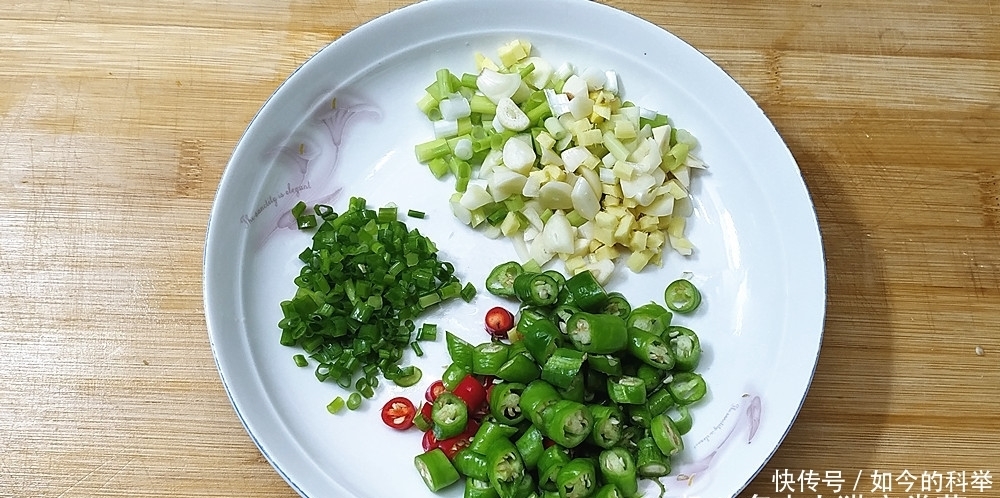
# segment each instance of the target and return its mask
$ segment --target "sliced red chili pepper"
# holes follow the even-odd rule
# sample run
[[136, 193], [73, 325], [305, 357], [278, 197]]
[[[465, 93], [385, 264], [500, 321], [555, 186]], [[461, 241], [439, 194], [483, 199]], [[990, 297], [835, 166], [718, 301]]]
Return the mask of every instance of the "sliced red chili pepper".
[[451, 459], [461, 450], [470, 446], [473, 439], [479, 428], [479, 424], [474, 421], [470, 421], [465, 430], [459, 435], [440, 441], [433, 440], [434, 447], [439, 448]]
[[440, 394], [446, 390], [442, 380], [436, 380], [428, 387], [425, 393], [425, 399], [429, 402], [433, 402]]
[[455, 387], [451, 392], [464, 401], [470, 413], [475, 413], [481, 409], [487, 398], [487, 392], [481, 381], [471, 375], [466, 375]]
[[421, 443], [424, 450], [426, 452], [438, 447], [438, 442], [434, 435], [432, 430], [428, 430], [424, 432]]
[[485, 316], [485, 327], [487, 332], [493, 337], [499, 339], [508, 339], [508, 333], [514, 326], [514, 315], [503, 307], [494, 307], [487, 312]]
[[413, 426], [413, 420], [416, 414], [416, 409], [413, 403], [408, 399], [404, 397], [397, 397], [388, 401], [383, 407], [381, 411], [381, 416], [384, 423], [390, 427], [399, 430], [406, 430]]

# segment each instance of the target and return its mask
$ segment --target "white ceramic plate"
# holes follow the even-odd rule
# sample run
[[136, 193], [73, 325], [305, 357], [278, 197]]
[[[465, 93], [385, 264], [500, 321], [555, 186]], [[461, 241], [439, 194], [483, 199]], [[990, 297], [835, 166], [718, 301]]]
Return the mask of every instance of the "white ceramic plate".
[[[411, 458], [420, 451], [419, 433], [399, 433], [383, 427], [377, 411], [388, 398], [402, 394], [417, 400], [448, 363], [443, 341], [427, 346], [424, 358], [409, 358], [426, 372], [422, 383], [407, 389], [383, 385], [362, 410], [332, 416], [324, 406], [342, 390], [316, 381], [310, 368], [296, 368], [290, 357], [297, 351], [278, 345], [279, 302], [293, 295], [298, 253], [310, 244], [309, 235], [289, 228], [287, 210], [298, 200], [327, 203], [342, 211], [351, 196], [364, 196], [374, 208], [390, 202], [429, 213], [426, 219], [407, 222], [439, 243], [441, 258], [454, 262], [462, 279], [481, 286], [491, 266], [516, 256], [509, 242], [489, 240], [454, 221], [446, 205], [453, 183], [437, 181], [413, 157], [413, 145], [431, 138], [431, 128], [414, 105], [439, 68], [472, 73], [476, 50], [493, 55], [497, 47], [517, 37], [529, 40], [546, 60], [617, 70], [625, 98], [668, 114], [677, 126], [690, 130], [701, 142], [700, 155], [711, 168], [697, 177], [689, 236], [698, 248], [693, 257], [668, 256], [663, 267], [632, 276], [621, 270], [609, 285], [635, 302], [661, 301], [664, 284], [688, 271], [704, 293], [704, 306], [693, 316], [676, 319], [699, 332], [706, 352], [700, 369], [710, 385], [710, 395], [694, 409], [695, 425], [671, 475], [662, 479], [669, 496], [725, 497], [738, 494], [770, 458], [793, 422], [810, 383], [821, 342], [825, 297], [825, 270], [816, 218], [798, 168], [776, 130], [748, 95], [711, 60], [669, 33], [634, 16], [597, 3], [573, 0], [507, 0], [486, 2], [435, 0], [412, 5], [365, 24], [329, 45], [295, 72], [262, 107], [236, 148], [220, 184], [206, 237], [204, 294], [210, 340], [224, 385], [243, 424], [264, 455], [295, 490], [306, 497], [431, 497], [414, 470]], [[481, 316], [499, 301], [482, 291], [473, 303], [452, 302], [424, 319], [481, 343]], [[460, 485], [440, 495], [461, 497]]]

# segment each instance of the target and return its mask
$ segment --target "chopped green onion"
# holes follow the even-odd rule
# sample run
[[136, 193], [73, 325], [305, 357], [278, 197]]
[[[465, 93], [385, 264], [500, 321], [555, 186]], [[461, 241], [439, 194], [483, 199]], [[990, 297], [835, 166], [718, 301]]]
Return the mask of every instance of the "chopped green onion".
[[327, 406], [328, 412], [332, 414], [336, 414], [344, 408], [345, 402], [343, 398], [338, 396], [330, 402]]
[[477, 292], [476, 287], [469, 281], [463, 288], [460, 294], [461, 298], [468, 303], [473, 299]]
[[409, 387], [419, 382], [422, 377], [422, 371], [415, 366], [409, 365], [410, 366], [403, 367], [398, 374], [391, 379], [395, 384], [401, 387]]
[[418, 332], [416, 339], [419, 341], [432, 341], [436, 340], [438, 328], [436, 324], [424, 323]]
[[[417, 335], [417, 328], [414, 322], [427, 307], [462, 296], [463, 285], [456, 276], [454, 266], [438, 258], [436, 244], [398, 219], [398, 208], [390, 205], [376, 211], [367, 208], [365, 199], [354, 197], [349, 202], [348, 209], [339, 214], [330, 209], [317, 207], [322, 222], [316, 229], [311, 246], [297, 256], [303, 266], [294, 281], [297, 287], [293, 297], [279, 304], [283, 316], [278, 324], [281, 331], [280, 343], [287, 346], [298, 346], [304, 351], [295, 358], [296, 365], [306, 366], [310, 359], [316, 362], [315, 377], [322, 382], [331, 382], [353, 392], [358, 403], [375, 395], [379, 372], [386, 378], [405, 383], [408, 375], [420, 375], [411, 368], [401, 370], [399, 363]], [[416, 340], [434, 340], [433, 330], [424, 327]], [[304, 204], [295, 208], [295, 214], [302, 215], [306, 209]]]
[[307, 206], [303, 201], [299, 201], [291, 208], [291, 213], [296, 222], [298, 228], [303, 229], [314, 228], [317, 224], [317, 220], [315, 215], [306, 212]]
[[293, 360], [297, 367], [304, 367], [308, 365], [308, 362], [303, 354], [297, 354], [293, 356]]
[[387, 206], [378, 209], [377, 220], [380, 223], [387, 223], [391, 221], [395, 221], [397, 218], [397, 208], [394, 206]]
[[408, 217], [421, 219], [425, 218], [425, 213], [421, 211], [410, 209], [406, 212]]
[[424, 354], [423, 350], [416, 340], [410, 343], [410, 346], [413, 351], [418, 357], [422, 357]]
[[354, 392], [348, 398], [346, 404], [347, 408], [352, 411], [358, 409], [362, 402], [362, 398], [360, 393]]

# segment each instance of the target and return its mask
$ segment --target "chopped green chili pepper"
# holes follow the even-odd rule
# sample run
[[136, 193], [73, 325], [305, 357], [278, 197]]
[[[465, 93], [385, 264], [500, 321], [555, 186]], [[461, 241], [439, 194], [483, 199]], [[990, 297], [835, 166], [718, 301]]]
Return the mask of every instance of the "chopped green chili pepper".
[[599, 488], [592, 498], [627, 498], [631, 495], [626, 495], [621, 492], [618, 487], [613, 484], [608, 483]]
[[702, 352], [700, 341], [696, 333], [692, 330], [686, 327], [678, 326], [671, 326], [666, 330], [666, 335], [675, 363], [674, 369], [689, 372], [694, 370], [699, 363]]
[[585, 311], [592, 311], [599, 310], [605, 303], [607, 299], [607, 293], [603, 287], [589, 270], [587, 270], [573, 276], [566, 280], [565, 286], [569, 295], [568, 297], [569, 303]]
[[581, 403], [585, 401], [587, 395], [585, 377], [583, 370], [582, 370], [571, 378], [568, 385], [564, 387], [555, 386], [561, 398], [576, 401]]
[[472, 371], [472, 359], [474, 346], [460, 337], [449, 331], [446, 331], [446, 347], [453, 363], [457, 363], [467, 371]]
[[540, 429], [536, 426], [532, 425], [515, 441], [515, 445], [521, 455], [527, 469], [531, 470], [535, 469], [540, 458], [545, 450], [544, 441], [544, 436]]
[[446, 390], [452, 390], [466, 377], [472, 372], [464, 366], [456, 362], [454, 362], [448, 366], [442, 374], [441, 380]]
[[554, 386], [562, 388], [568, 388], [580, 372], [585, 360], [585, 355], [583, 352], [568, 348], [556, 348], [552, 354], [545, 362], [542, 368], [541, 374], [541, 378]]
[[575, 458], [563, 466], [556, 478], [557, 488], [561, 497], [568, 498], [586, 498], [595, 493], [598, 486], [598, 477], [594, 462], [590, 459], [584, 458]]
[[600, 312], [603, 314], [608, 314], [617, 316], [626, 321], [632, 310], [631, 306], [623, 294], [619, 292], [609, 292], [607, 295], [607, 299]]
[[544, 450], [537, 463], [538, 487], [543, 490], [550, 491], [557, 491], [556, 480], [559, 472], [565, 464], [572, 461], [568, 450], [558, 445], [553, 445]]
[[667, 345], [657, 336], [651, 333], [633, 329], [630, 333], [630, 338], [628, 349], [632, 356], [649, 365], [660, 369], [669, 370], [674, 366], [674, 360]]
[[643, 380], [646, 386], [647, 393], [653, 392], [662, 387], [663, 382], [667, 375], [667, 371], [642, 363], [636, 368], [635, 376]]
[[544, 411], [561, 399], [561, 397], [554, 386], [543, 380], [536, 380], [529, 383], [524, 389], [521, 394], [519, 403], [524, 414], [534, 425], [542, 425], [542, 415]]
[[509, 347], [507, 344], [498, 342], [489, 342], [478, 345], [473, 349], [472, 362], [472, 373], [476, 375], [485, 375], [496, 376], [503, 365], [509, 358]]
[[665, 305], [673, 311], [680, 313], [690, 313], [697, 309], [701, 302], [701, 293], [694, 284], [685, 279], [679, 279], [670, 283], [666, 288], [664, 294]]
[[450, 392], [444, 391], [432, 403], [431, 419], [433, 423], [433, 430], [435, 438], [439, 441], [456, 436], [464, 431], [468, 420], [468, 408], [462, 399]]
[[598, 457], [600, 474], [605, 482], [613, 484], [623, 493], [628, 496], [635, 496], [638, 491], [638, 477], [634, 459], [631, 453], [623, 447], [617, 447], [602, 451]]
[[632, 404], [636, 405], [645, 403], [647, 399], [646, 385], [642, 380], [637, 377], [629, 376], [622, 376], [620, 377], [609, 377], [607, 381], [607, 389], [609, 398], [613, 401], [620, 404]]
[[567, 448], [574, 448], [584, 441], [591, 432], [593, 425], [593, 417], [586, 405], [572, 400], [559, 400], [543, 411], [541, 415], [542, 422], [541, 429], [546, 436], [557, 444]]
[[[508, 359], [500, 368], [497, 373], [497, 377], [509, 382], [516, 382], [526, 384], [540, 377], [541, 371], [537, 364], [526, 350], [522, 352], [512, 352]], [[523, 347], [523, 342], [517, 343]]]
[[590, 405], [589, 408], [593, 417], [593, 428], [588, 440], [595, 445], [601, 448], [610, 448], [618, 444], [622, 439], [625, 426], [621, 411], [616, 405]]
[[647, 478], [655, 478], [665, 476], [669, 474], [671, 470], [669, 460], [660, 450], [652, 437], [643, 437], [637, 443], [636, 464], [637, 474], [642, 477]]
[[664, 413], [653, 418], [650, 425], [650, 433], [657, 447], [663, 455], [670, 457], [678, 453], [683, 450], [684, 446], [682, 438], [676, 426], [671, 418]]
[[539, 364], [543, 364], [561, 343], [561, 335], [555, 324], [544, 314], [533, 308], [524, 308], [519, 313], [516, 328], [522, 336], [525, 347], [532, 356]]
[[501, 439], [507, 439], [515, 435], [517, 431], [516, 427], [501, 424], [487, 418], [481, 424], [469, 446], [472, 451], [485, 455], [488, 449], [497, 441]]
[[653, 417], [647, 405], [645, 404], [636, 404], [634, 405], [627, 405], [628, 416], [632, 426], [635, 427], [641, 427], [647, 429], [649, 428]]
[[607, 386], [606, 382], [608, 376], [602, 372], [597, 371], [591, 368], [586, 368], [583, 372], [584, 381], [583, 386], [583, 397], [581, 401], [589, 403], [599, 402], [607, 399]]
[[681, 435], [687, 434], [691, 429], [693, 425], [693, 419], [687, 406], [677, 406], [668, 413], [677, 412], [677, 418], [671, 417], [678, 432]]
[[491, 445], [486, 453], [489, 481], [501, 498], [515, 498], [526, 475], [526, 471], [523, 461], [514, 444], [508, 438], [500, 438]]
[[435, 448], [427, 452], [417, 455], [414, 459], [414, 463], [418, 473], [431, 491], [436, 492], [460, 480], [460, 475], [445, 453], [439, 448]]
[[498, 498], [499, 494], [487, 480], [482, 480], [471, 478], [467, 478], [466, 480], [463, 498]]
[[666, 331], [672, 320], [672, 315], [669, 310], [658, 304], [651, 302], [633, 309], [629, 315], [627, 322], [630, 334], [635, 330], [639, 330], [645, 332], [658, 336], [662, 336]]
[[529, 273], [525, 272], [517, 276], [514, 281], [514, 287], [515, 297], [521, 301], [524, 305], [531, 306], [547, 306], [553, 304], [557, 301], [560, 288], [558, 282], [547, 273]]
[[488, 465], [485, 456], [468, 448], [460, 449], [453, 457], [452, 462], [454, 466], [462, 476], [479, 480], [484, 481], [488, 480]]
[[648, 395], [647, 405], [652, 416], [660, 415], [676, 405], [673, 397], [666, 387], [662, 387]]
[[682, 406], [691, 404], [703, 398], [707, 391], [707, 385], [703, 378], [700, 374], [689, 372], [679, 372], [674, 375], [672, 380], [668, 383], [667, 387], [677, 404]]
[[523, 479], [515, 492], [514, 498], [538, 498], [534, 475], [531, 473], [526, 472]]
[[573, 315], [567, 323], [567, 333], [571, 341], [577, 349], [586, 353], [607, 354], [618, 352], [627, 346], [629, 337], [625, 320], [615, 315], [590, 313], [581, 311]]
[[611, 355], [587, 355], [587, 362], [590, 368], [597, 371], [608, 375], [619, 376], [623, 374], [621, 358]]
[[564, 334], [568, 332], [567, 327], [567, 323], [573, 315], [581, 311], [580, 309], [575, 306], [564, 304], [559, 304], [552, 310], [551, 319], [557, 326], [560, 332]]
[[490, 390], [489, 395], [489, 401], [490, 413], [499, 423], [509, 425], [517, 425], [523, 420], [525, 416], [522, 409], [519, 404], [525, 385], [520, 383], [504, 382], [493, 386]]
[[504, 297], [515, 297], [514, 282], [517, 276], [525, 271], [519, 262], [511, 261], [496, 266], [491, 272], [486, 280], [486, 287], [488, 292], [497, 296]]
[[566, 277], [560, 272], [557, 270], [552, 269], [541, 272], [549, 276], [554, 279], [561, 290], [566, 281]]

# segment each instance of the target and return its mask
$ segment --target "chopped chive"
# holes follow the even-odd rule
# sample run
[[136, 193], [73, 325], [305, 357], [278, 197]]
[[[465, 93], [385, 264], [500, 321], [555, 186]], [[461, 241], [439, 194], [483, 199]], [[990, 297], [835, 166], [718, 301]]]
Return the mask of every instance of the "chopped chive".
[[[399, 210], [393, 204], [377, 210], [369, 209], [364, 198], [350, 198], [347, 210], [338, 213], [327, 207], [315, 207], [321, 221], [312, 237], [312, 245], [297, 256], [303, 267], [294, 279], [297, 289], [291, 298], [281, 302], [280, 341], [281, 345], [301, 347], [302, 352], [292, 357], [297, 365], [316, 364], [314, 374], [318, 381], [336, 384], [351, 393], [344, 405], [354, 410], [367, 398], [374, 397], [380, 375], [387, 379], [404, 382], [417, 373], [411, 368], [401, 369], [399, 364], [414, 340], [435, 339], [431, 329], [418, 329], [415, 322], [425, 309], [440, 302], [461, 296], [462, 284], [455, 275], [454, 265], [438, 257], [436, 244], [398, 219]], [[304, 203], [296, 207], [295, 214], [303, 217], [308, 209]]]
[[397, 215], [398, 209], [394, 206], [387, 206], [378, 209], [377, 220], [380, 223], [386, 223], [397, 220]]
[[460, 295], [463, 300], [468, 303], [473, 299], [476, 294], [477, 290], [475, 286], [471, 282], [467, 282], [460, 294]]
[[403, 367], [398, 375], [391, 379], [394, 383], [401, 387], [409, 387], [419, 382], [422, 377], [422, 371], [418, 368], [410, 364], [409, 366]]
[[298, 201], [291, 209], [291, 213], [296, 222], [298, 229], [308, 229], [317, 226], [318, 222], [315, 214], [307, 213], [307, 205], [302, 201]]
[[428, 323], [424, 323], [421, 328], [417, 334], [416, 339], [419, 341], [432, 341], [436, 340], [438, 328], [436, 324]]
[[355, 410], [359, 408], [363, 400], [360, 393], [355, 392], [351, 393], [347, 400], [346, 405], [349, 410]]
[[419, 297], [418, 302], [421, 308], [425, 309], [437, 303], [441, 302], [441, 298], [439, 294], [435, 292], [436, 293], [428, 293], [423, 295]]
[[413, 351], [418, 357], [422, 357], [424, 354], [423, 350], [419, 344], [415, 341], [414, 341], [410, 343], [410, 346]]
[[327, 406], [328, 412], [332, 414], [336, 414], [344, 408], [345, 402], [343, 398], [338, 396], [330, 402]]

